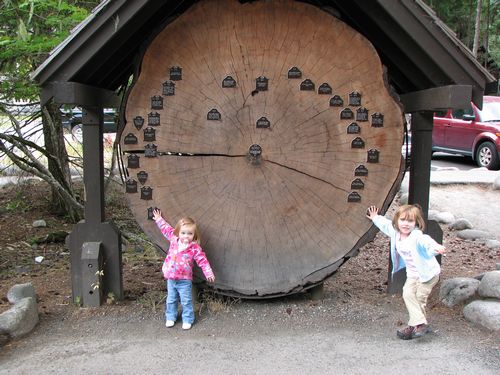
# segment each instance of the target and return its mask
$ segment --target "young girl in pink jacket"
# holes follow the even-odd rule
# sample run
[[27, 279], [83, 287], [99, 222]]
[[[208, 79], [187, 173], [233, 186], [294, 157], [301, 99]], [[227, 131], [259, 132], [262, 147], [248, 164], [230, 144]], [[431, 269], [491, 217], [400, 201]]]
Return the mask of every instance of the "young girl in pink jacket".
[[194, 260], [201, 269], [209, 282], [214, 282], [215, 278], [214, 274], [205, 254], [199, 244], [200, 239], [197, 227], [195, 221], [189, 217], [179, 220], [174, 228], [164, 220], [160, 210], [156, 209], [153, 212], [153, 218], [162, 233], [170, 243], [168, 252], [162, 267], [163, 276], [167, 280], [166, 319], [166, 327], [173, 327], [177, 319], [178, 303], [179, 298], [182, 306], [182, 328], [186, 330], [191, 328], [194, 321], [194, 313], [191, 290], [192, 290], [192, 269]]

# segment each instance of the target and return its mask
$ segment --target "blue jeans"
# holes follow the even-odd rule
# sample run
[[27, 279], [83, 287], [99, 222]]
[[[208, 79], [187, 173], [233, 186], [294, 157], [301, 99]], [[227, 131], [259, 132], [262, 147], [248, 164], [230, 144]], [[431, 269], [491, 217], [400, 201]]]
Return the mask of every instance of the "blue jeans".
[[166, 310], [165, 312], [166, 320], [176, 321], [178, 313], [178, 303], [179, 297], [182, 307], [182, 322], [193, 324], [195, 319], [192, 300], [192, 280], [175, 280], [167, 279], [167, 287]]

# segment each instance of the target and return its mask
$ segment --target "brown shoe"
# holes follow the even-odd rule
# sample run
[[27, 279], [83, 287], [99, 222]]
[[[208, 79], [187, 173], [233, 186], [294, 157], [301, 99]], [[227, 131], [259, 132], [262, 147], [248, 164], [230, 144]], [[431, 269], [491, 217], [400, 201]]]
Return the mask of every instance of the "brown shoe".
[[421, 324], [416, 326], [411, 334], [412, 338], [418, 338], [423, 336], [429, 332], [430, 332], [430, 328], [429, 325], [425, 324]]
[[413, 334], [415, 327], [413, 326], [408, 326], [403, 329], [399, 330], [397, 330], [397, 337], [404, 340], [409, 340], [413, 338]]

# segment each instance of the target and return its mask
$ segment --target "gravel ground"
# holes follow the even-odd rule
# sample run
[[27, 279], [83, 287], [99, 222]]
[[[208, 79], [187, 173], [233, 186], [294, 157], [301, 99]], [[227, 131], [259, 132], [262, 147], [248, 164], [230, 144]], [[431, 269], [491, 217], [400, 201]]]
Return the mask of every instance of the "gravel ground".
[[[400, 295], [386, 295], [388, 252], [388, 239], [379, 234], [325, 283], [323, 300], [312, 300], [308, 293], [270, 300], [242, 300], [216, 297], [207, 292], [198, 305], [197, 322], [190, 331], [183, 331], [178, 324], [170, 330], [164, 327], [162, 299], [164, 295], [159, 269], [161, 261], [129, 249], [124, 254], [124, 277], [125, 301], [96, 308], [81, 308], [69, 303], [70, 289], [67, 252], [56, 244], [42, 245], [34, 250], [26, 244], [25, 238], [32, 235], [33, 212], [48, 214], [43, 205], [43, 192], [31, 187], [32, 206], [12, 215], [8, 211], [1, 219], [6, 223], [15, 223], [19, 233], [0, 233], [1, 255], [12, 262], [21, 262], [43, 251], [48, 261], [27, 273], [12, 275], [9, 267], [2, 269], [0, 291], [4, 296], [9, 287], [17, 283], [32, 281], [37, 291], [41, 323], [27, 337], [9, 342], [0, 351], [0, 374], [85, 374], [94, 373], [117, 374], [158, 374], [167, 372], [195, 374], [332, 374], [417, 374], [428, 373], [451, 374], [497, 374], [500, 363], [498, 333], [492, 333], [472, 325], [463, 318], [461, 307], [445, 308], [437, 299], [439, 284], [432, 293], [428, 305], [429, 317], [435, 332], [417, 340], [403, 341], [396, 337], [396, 330], [405, 326], [407, 313]], [[476, 275], [494, 269], [499, 259], [499, 252], [485, 247], [481, 242], [458, 240], [453, 232], [443, 225], [445, 244], [450, 252], [444, 260], [442, 278]], [[482, 191], [464, 189], [437, 192], [438, 194], [458, 192], [449, 202], [464, 202], [461, 207], [473, 202], [469, 195], [489, 196]], [[16, 189], [3, 191], [6, 202], [12, 202]], [[494, 216], [482, 222], [494, 226], [499, 216]], [[52, 218], [52, 228], [67, 225]], [[431, 195], [444, 202], [432, 187]], [[482, 205], [488, 206], [493, 203], [483, 201]], [[26, 204], [30, 199], [26, 197], [21, 200]]]

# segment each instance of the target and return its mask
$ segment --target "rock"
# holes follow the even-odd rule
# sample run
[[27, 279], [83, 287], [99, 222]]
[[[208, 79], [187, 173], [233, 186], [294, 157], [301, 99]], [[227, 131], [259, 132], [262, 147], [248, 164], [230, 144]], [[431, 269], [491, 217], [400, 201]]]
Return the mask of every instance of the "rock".
[[[485, 245], [490, 249], [496, 249], [500, 248], [500, 241], [492, 239], [485, 241]], [[497, 264], [497, 269], [499, 269], [498, 266]]]
[[440, 211], [434, 210], [428, 210], [428, 219], [431, 220], [436, 220], [436, 216], [439, 212]]
[[19, 337], [27, 334], [35, 327], [39, 320], [38, 313], [37, 304], [34, 298], [30, 297], [27, 297], [18, 302], [11, 308], [0, 315], [0, 332], [7, 332], [13, 338]]
[[42, 220], [35, 220], [32, 225], [34, 227], [45, 227], [47, 226], [47, 222], [46, 224], [45, 220], [41, 219]]
[[496, 177], [494, 181], [492, 186], [493, 188], [493, 190], [500, 190], [500, 175], [497, 177]]
[[496, 270], [500, 270], [500, 263], [496, 263]]
[[500, 271], [490, 271], [485, 274], [482, 279], [480, 283], [478, 288], [478, 292], [479, 296], [486, 298], [493, 298], [500, 299]]
[[15, 304], [25, 298], [30, 297], [34, 298], [36, 301], [36, 293], [34, 288], [31, 283], [27, 283], [23, 284], [17, 284], [10, 288], [7, 294], [7, 299], [11, 304]]
[[434, 220], [438, 222], [438, 223], [449, 224], [455, 221], [455, 218], [453, 214], [449, 212], [438, 212], [435, 216]]
[[471, 299], [475, 295], [480, 283], [480, 281], [473, 278], [463, 278], [455, 278], [444, 280], [441, 285], [439, 293], [439, 299], [445, 306], [451, 307], [467, 301]]
[[467, 219], [461, 218], [451, 223], [450, 228], [450, 229], [454, 230], [458, 230], [471, 229], [473, 228], [472, 224]]
[[457, 237], [464, 239], [472, 240], [481, 239], [487, 238], [489, 235], [487, 232], [479, 230], [470, 229], [466, 229], [457, 232]]
[[496, 331], [500, 330], [500, 302], [492, 300], [476, 300], [465, 306], [463, 310], [464, 315], [466, 319], [474, 323], [482, 326], [488, 329]]

